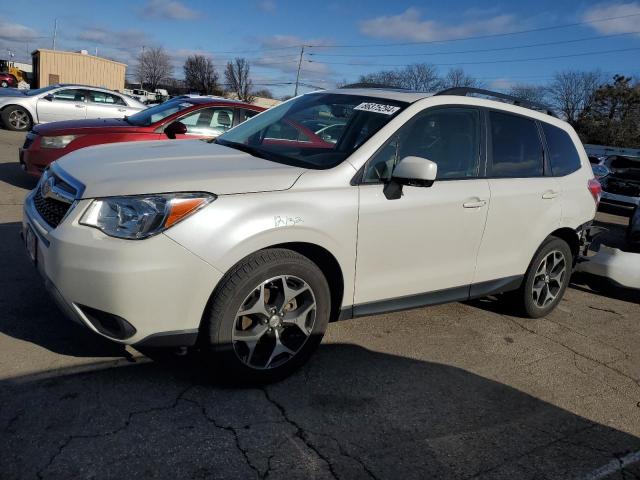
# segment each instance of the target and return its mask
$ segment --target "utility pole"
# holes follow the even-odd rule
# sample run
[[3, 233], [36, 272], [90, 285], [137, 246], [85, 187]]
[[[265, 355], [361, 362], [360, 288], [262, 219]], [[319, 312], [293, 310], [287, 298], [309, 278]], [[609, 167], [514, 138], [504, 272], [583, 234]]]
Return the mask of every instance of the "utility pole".
[[300, 75], [301, 65], [303, 59], [304, 49], [305, 45], [302, 45], [301, 48], [300, 54], [297, 71], [295, 87], [294, 96], [297, 96], [298, 94], [299, 79]]
[[57, 19], [55, 19], [54, 22], [53, 40], [52, 44], [52, 48], [55, 52], [56, 48], [56, 44], [57, 28]]

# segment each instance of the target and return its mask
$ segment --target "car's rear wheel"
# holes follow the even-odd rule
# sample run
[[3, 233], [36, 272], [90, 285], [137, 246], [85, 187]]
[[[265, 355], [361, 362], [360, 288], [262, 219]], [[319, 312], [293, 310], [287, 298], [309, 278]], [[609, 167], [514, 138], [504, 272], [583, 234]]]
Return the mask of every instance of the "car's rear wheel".
[[211, 299], [203, 320], [201, 341], [207, 362], [215, 368], [214, 375], [234, 383], [269, 383], [286, 377], [306, 362], [321, 341], [328, 323], [330, 312], [330, 292], [326, 279], [317, 265], [307, 258], [293, 251], [285, 249], [267, 249], [252, 254], [233, 268], [223, 279]]
[[8, 86], [8, 85], [7, 81], [4, 80], [0, 82], [0, 86], [3, 88], [7, 88]]
[[8, 106], [2, 112], [2, 121], [6, 128], [16, 131], [28, 131], [32, 125], [32, 121], [28, 112], [20, 106]]
[[516, 295], [526, 315], [531, 318], [539, 318], [545, 316], [553, 310], [561, 300], [569, 283], [573, 264], [573, 258], [570, 247], [563, 239], [551, 237], [542, 244], [531, 263], [527, 272], [523, 283]]

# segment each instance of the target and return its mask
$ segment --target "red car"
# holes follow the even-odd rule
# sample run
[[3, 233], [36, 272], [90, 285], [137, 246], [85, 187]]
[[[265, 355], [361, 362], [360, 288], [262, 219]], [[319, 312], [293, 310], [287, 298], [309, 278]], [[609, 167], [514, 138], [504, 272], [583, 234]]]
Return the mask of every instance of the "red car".
[[13, 74], [5, 72], [0, 72], [0, 87], [6, 88], [9, 87], [17, 87], [18, 83], [17, 79]]
[[28, 133], [24, 144], [19, 153], [20, 162], [24, 171], [38, 178], [49, 164], [68, 153], [81, 148], [101, 144], [132, 141], [206, 138], [214, 138], [240, 123], [264, 110], [264, 108], [232, 100], [205, 98], [177, 98], [141, 111], [131, 116], [120, 119], [95, 119], [64, 121], [37, 125]]

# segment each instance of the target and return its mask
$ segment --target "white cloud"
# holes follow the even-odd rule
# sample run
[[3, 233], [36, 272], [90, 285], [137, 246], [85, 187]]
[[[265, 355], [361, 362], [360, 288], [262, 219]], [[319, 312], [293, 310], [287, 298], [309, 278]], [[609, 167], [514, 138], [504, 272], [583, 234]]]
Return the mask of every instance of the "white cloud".
[[38, 33], [34, 30], [26, 26], [12, 22], [8, 22], [0, 18], [0, 40], [23, 42], [29, 41], [38, 38]]
[[124, 30], [113, 30], [105, 27], [96, 26], [86, 28], [77, 35], [77, 40], [84, 42], [88, 42], [99, 45], [131, 50], [138, 50], [144, 45], [148, 45], [153, 43], [147, 35], [147, 34], [139, 30], [132, 29]]
[[258, 8], [264, 12], [273, 13], [277, 8], [275, 1], [271, 0], [259, 0], [257, 4]]
[[[586, 10], [582, 16], [582, 20], [587, 22], [607, 18], [628, 16], [626, 18], [621, 18], [614, 20], [593, 23], [589, 25], [599, 33], [604, 34], [613, 34], [637, 31], [637, 25], [640, 20], [640, 2], [631, 2], [627, 3], [622, 3], [602, 4], [596, 5]], [[628, 15], [637, 15], [632, 17]]]
[[198, 13], [177, 0], [148, 0], [143, 10], [143, 15], [159, 18], [174, 20], [191, 20], [197, 18]]
[[423, 19], [420, 11], [415, 8], [409, 8], [404, 12], [397, 15], [377, 17], [361, 22], [360, 27], [361, 33], [370, 37], [412, 41], [434, 41], [478, 35], [483, 35], [507, 32], [517, 28], [516, 18], [509, 14], [502, 14], [491, 17], [469, 19], [465, 21], [460, 21], [450, 25], [444, 24], [433, 20]]

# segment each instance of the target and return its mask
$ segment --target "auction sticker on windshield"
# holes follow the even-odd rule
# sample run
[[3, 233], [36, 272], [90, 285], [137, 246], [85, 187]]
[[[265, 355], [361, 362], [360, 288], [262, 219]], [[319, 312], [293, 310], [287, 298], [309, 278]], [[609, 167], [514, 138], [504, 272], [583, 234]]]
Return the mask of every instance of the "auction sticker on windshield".
[[376, 103], [371, 103], [365, 102], [355, 107], [354, 110], [366, 111], [371, 112], [379, 113], [387, 115], [391, 115], [400, 110], [400, 107], [391, 105], [380, 104]]

